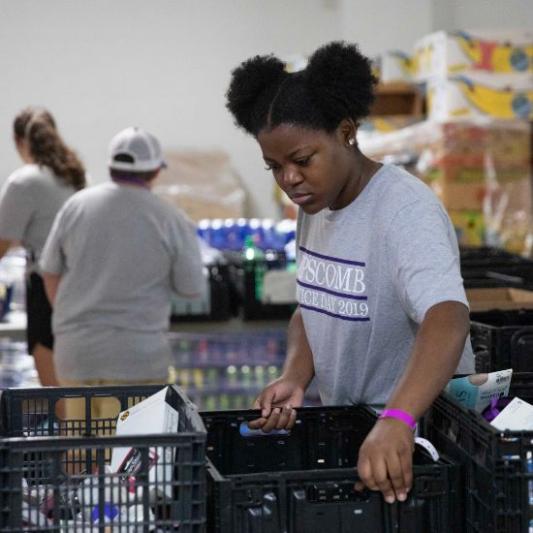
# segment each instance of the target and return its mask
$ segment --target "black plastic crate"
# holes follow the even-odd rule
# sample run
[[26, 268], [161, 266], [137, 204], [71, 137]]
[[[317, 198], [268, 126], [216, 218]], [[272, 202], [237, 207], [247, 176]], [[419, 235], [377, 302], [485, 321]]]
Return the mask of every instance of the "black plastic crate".
[[[424, 435], [436, 446], [438, 450], [464, 466], [464, 491], [466, 530], [469, 533], [529, 533], [533, 524], [533, 508], [530, 504], [530, 499], [533, 495], [533, 432], [502, 432], [493, 427], [479, 414], [460, 405], [445, 395], [441, 395], [435, 402], [424, 418], [423, 425]], [[533, 373], [513, 374], [510, 394], [533, 403]]]
[[483, 268], [490, 268], [502, 266], [525, 265], [533, 265], [533, 261], [501, 249], [492, 247], [483, 246], [481, 247], [460, 247], [460, 263], [462, 269]]
[[[104, 531], [105, 514], [111, 520], [112, 531], [182, 531], [200, 533], [205, 531], [206, 512], [205, 501], [205, 427], [193, 404], [177, 389], [178, 394], [172, 397], [179, 414], [178, 433], [173, 435], [132, 436], [113, 437], [116, 419], [92, 418], [91, 400], [98, 398], [116, 398], [117, 414], [159, 390], [161, 386], [131, 386], [125, 387], [14, 389], [3, 391], [1, 399], [0, 480], [0, 531]], [[82, 420], [63, 420], [56, 415], [58, 402], [71, 399], [85, 399], [86, 417]], [[112, 459], [112, 450], [126, 447], [134, 449], [123, 474], [111, 473], [106, 467]], [[25, 523], [29, 515], [33, 526]]]
[[299, 408], [297, 422], [291, 432], [245, 436], [248, 421], [259, 416], [259, 411], [201, 413], [208, 432], [207, 450], [208, 462], [208, 532], [310, 533], [367, 531], [374, 533], [386, 532], [415, 533], [460, 532], [460, 520], [456, 514], [459, 467], [443, 461], [434, 463], [418, 450], [415, 457], [414, 485], [406, 502], [390, 505], [385, 503], [380, 493], [366, 491], [362, 493], [355, 492], [357, 452], [377, 418], [367, 407], [346, 407]]
[[[161, 385], [142, 385], [138, 386], [86, 387], [63, 388], [59, 387], [30, 388], [26, 389], [19, 388], [7, 389], [0, 392], [0, 435], [5, 437], [42, 436], [92, 436], [113, 435], [116, 424], [116, 418], [93, 418], [91, 410], [91, 400], [99, 398], [113, 398], [116, 402], [116, 413], [123, 411], [162, 389]], [[81, 399], [85, 402], [85, 418], [78, 420], [63, 420], [57, 414], [60, 400]]]
[[502, 311], [495, 310], [491, 311], [471, 313], [471, 339], [476, 361], [476, 372], [487, 372], [509, 368], [513, 368], [515, 372], [525, 372], [533, 370], [533, 310], [518, 310]]
[[244, 261], [241, 253], [225, 252], [225, 256], [230, 264], [230, 272], [239, 296], [240, 304], [242, 308], [242, 315], [244, 320], [284, 320], [290, 318], [296, 307], [296, 293], [294, 303], [280, 304], [264, 303], [257, 296], [257, 280], [269, 270], [282, 269], [288, 265], [284, 253], [280, 252], [267, 251], [264, 258], [250, 261]]
[[225, 321], [239, 314], [239, 296], [232, 277], [230, 273], [230, 268], [227, 264], [217, 263], [206, 266], [208, 273], [208, 281], [209, 301], [204, 303], [204, 308], [198, 312], [192, 304], [188, 305], [179, 311], [172, 309], [171, 322]]
[[462, 268], [462, 274], [465, 288], [486, 288], [505, 287], [529, 289], [533, 288], [533, 263], [529, 262], [527, 264], [511, 265], [493, 265], [481, 268], [477, 267], [469, 268]]

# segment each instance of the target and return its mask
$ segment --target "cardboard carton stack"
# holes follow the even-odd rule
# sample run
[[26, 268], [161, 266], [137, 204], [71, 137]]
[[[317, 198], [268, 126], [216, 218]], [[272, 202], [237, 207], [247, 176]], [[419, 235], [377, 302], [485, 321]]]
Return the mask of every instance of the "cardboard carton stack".
[[457, 118], [466, 118], [489, 117], [500, 119], [533, 119], [533, 30], [485, 30], [449, 32], [441, 31], [425, 36], [416, 43], [413, 61], [416, 66], [415, 79], [420, 82], [427, 82], [429, 117], [438, 120], [447, 120]]
[[533, 29], [512, 30], [440, 31], [421, 38], [415, 45], [413, 54], [387, 53], [381, 57], [381, 79], [412, 81], [426, 88], [428, 120], [393, 131], [394, 128], [362, 128], [359, 141], [362, 149], [372, 157], [402, 165], [425, 181], [442, 200], [456, 228], [461, 245], [498, 245], [516, 253], [527, 253], [531, 247], [531, 174], [531, 134], [529, 121], [533, 119]]
[[402, 164], [428, 184], [441, 199], [448, 211], [457, 231], [460, 243], [466, 245], [488, 244], [505, 247], [511, 251], [521, 253], [524, 249], [530, 223], [531, 201], [531, 190], [529, 170], [530, 160], [530, 125], [524, 121], [485, 120], [475, 120], [437, 122], [427, 121], [390, 133], [359, 138], [362, 151], [375, 159]]
[[244, 216], [244, 211], [246, 196], [240, 177], [235, 170], [228, 155], [222, 151], [213, 151], [175, 150], [165, 152], [165, 159], [169, 167], [164, 170], [158, 179], [154, 191], [157, 195], [184, 211], [195, 222], [207, 218], [239, 218]]

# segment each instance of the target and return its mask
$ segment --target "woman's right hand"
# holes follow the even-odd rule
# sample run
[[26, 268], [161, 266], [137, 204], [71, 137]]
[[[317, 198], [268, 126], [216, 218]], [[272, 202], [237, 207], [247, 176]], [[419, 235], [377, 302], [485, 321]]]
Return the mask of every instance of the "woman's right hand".
[[261, 417], [248, 423], [251, 429], [260, 429], [265, 432], [269, 432], [274, 429], [291, 429], [296, 421], [296, 413], [295, 408], [300, 407], [303, 403], [305, 388], [297, 382], [282, 376], [271, 383], [263, 390], [254, 403], [254, 409], [261, 409]]

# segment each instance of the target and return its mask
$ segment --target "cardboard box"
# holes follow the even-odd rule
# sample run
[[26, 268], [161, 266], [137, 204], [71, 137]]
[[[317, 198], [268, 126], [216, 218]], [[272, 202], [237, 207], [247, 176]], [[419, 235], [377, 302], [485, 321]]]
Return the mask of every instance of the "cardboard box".
[[433, 78], [428, 81], [427, 93], [428, 115], [431, 119], [440, 121], [478, 117], [490, 117], [507, 120], [514, 119], [533, 120], [533, 74], [498, 75], [481, 73], [470, 73], [439, 78]]
[[466, 184], [438, 180], [428, 183], [449, 211], [467, 210], [472, 211], [483, 211], [485, 217], [489, 220], [496, 216], [500, 203], [509, 211], [529, 213], [531, 208], [531, 188], [529, 178], [517, 182], [504, 184], [486, 182]]
[[414, 59], [416, 66], [416, 76], [419, 81], [424, 81], [433, 76], [444, 77], [450, 74], [478, 71], [500, 73], [533, 72], [533, 31], [529, 29], [509, 30], [480, 30], [448, 32], [440, 31], [425, 36], [415, 44]]
[[374, 132], [382, 134], [398, 130], [414, 124], [421, 121], [420, 116], [406, 115], [392, 115], [386, 116], [371, 116], [364, 119], [361, 123], [359, 131], [362, 131], [368, 134]]
[[[179, 416], [178, 409], [178, 395], [174, 388], [167, 386], [160, 391], [119, 414], [116, 427], [116, 435], [132, 435], [174, 433], [178, 431]], [[174, 473], [174, 462], [175, 450], [167, 447], [163, 448], [155, 447], [150, 449], [150, 461], [149, 480], [152, 486], [156, 488], [156, 480], [164, 481], [165, 492], [168, 497], [172, 497], [172, 487], [171, 483]], [[112, 452], [111, 468], [112, 472], [120, 472], [132, 474], [129, 469], [134, 468], [138, 459], [135, 448], [114, 448]]]
[[195, 222], [207, 218], [240, 218], [244, 216], [246, 196], [241, 180], [233, 166], [228, 155], [221, 151], [194, 151], [165, 151], [165, 159], [168, 165], [158, 178], [153, 190], [158, 196], [184, 211]]
[[533, 291], [511, 288], [477, 288], [475, 289], [467, 289], [466, 293], [470, 306], [470, 311], [475, 312], [486, 311], [494, 309], [506, 310], [523, 309], [533, 309]]
[[414, 80], [417, 74], [416, 70], [417, 66], [415, 59], [407, 54], [398, 50], [389, 50], [379, 56], [379, 69], [380, 73], [379, 78], [381, 83], [402, 82], [410, 82]]

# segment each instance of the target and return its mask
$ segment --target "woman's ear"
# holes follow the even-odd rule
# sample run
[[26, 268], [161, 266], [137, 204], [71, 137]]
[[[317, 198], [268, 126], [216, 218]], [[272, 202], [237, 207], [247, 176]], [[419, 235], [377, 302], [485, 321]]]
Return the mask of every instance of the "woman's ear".
[[338, 137], [340, 142], [347, 147], [353, 147], [356, 143], [356, 135], [358, 126], [356, 122], [351, 119], [343, 119], [340, 123], [337, 129]]

